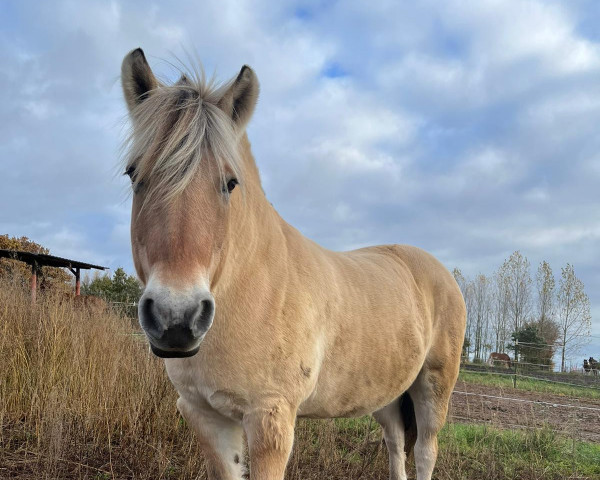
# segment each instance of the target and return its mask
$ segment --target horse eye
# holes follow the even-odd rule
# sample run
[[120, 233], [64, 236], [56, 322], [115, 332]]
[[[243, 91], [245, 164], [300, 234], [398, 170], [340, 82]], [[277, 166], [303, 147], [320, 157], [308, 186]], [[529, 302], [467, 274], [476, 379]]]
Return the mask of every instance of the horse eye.
[[124, 175], [128, 175], [132, 181], [134, 180], [135, 168], [135, 167], [136, 166], [132, 165], [128, 167], [124, 173]]
[[231, 178], [227, 183], [226, 187], [228, 192], [231, 193], [235, 187], [237, 184], [238, 186], [238, 180], [234, 178]]

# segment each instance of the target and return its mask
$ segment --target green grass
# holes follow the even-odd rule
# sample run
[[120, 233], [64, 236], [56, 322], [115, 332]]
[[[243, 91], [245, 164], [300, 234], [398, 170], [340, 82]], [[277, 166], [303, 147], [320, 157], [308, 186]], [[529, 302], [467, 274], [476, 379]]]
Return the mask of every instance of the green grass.
[[484, 480], [501, 478], [512, 479], [524, 479], [535, 478], [552, 479], [575, 478], [600, 478], [600, 444], [575, 441], [558, 435], [548, 429], [530, 431], [504, 430], [482, 425], [452, 423], [446, 425], [440, 434], [440, 457], [436, 478], [470, 479], [475, 478]]
[[[433, 480], [525, 480], [600, 479], [600, 444], [578, 441], [557, 434], [550, 429], [530, 430], [505, 430], [485, 425], [448, 423], [439, 434], [439, 455]], [[346, 478], [387, 479], [387, 458], [382, 444], [378, 443], [382, 433], [376, 422], [366, 417], [325, 421], [302, 420], [299, 424], [300, 438], [296, 444], [293, 463], [298, 470], [298, 477], [303, 478], [307, 477], [306, 465], [311, 464], [321, 473], [317, 478]], [[414, 460], [410, 458], [408, 464], [409, 478], [414, 478]], [[297, 478], [293, 475], [285, 478]]]
[[[558, 384], [542, 380], [529, 379], [517, 377], [517, 388], [522, 390], [554, 394], [572, 397], [582, 397], [596, 399], [600, 399], [600, 388], [590, 388]], [[513, 388], [513, 376], [509, 374], [503, 375], [474, 372], [461, 371], [459, 375], [459, 379], [469, 383], [499, 387], [506, 388]]]

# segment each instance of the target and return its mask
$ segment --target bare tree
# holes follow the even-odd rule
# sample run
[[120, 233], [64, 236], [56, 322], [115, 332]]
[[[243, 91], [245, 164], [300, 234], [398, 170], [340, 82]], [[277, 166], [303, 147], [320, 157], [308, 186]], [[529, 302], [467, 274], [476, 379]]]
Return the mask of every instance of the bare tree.
[[537, 299], [537, 310], [538, 316], [537, 321], [537, 325], [540, 336], [549, 344], [551, 338], [556, 334], [555, 313], [555, 294], [556, 286], [553, 272], [550, 266], [546, 261], [542, 261], [538, 268], [536, 275]]
[[473, 315], [473, 295], [471, 283], [465, 278], [460, 269], [455, 267], [452, 272], [453, 275], [463, 295], [467, 313], [467, 322], [466, 326], [464, 348], [463, 346], [464, 354], [468, 361], [470, 354], [470, 348], [472, 344], [473, 323], [472, 319]]
[[489, 332], [490, 301], [489, 296], [489, 280], [484, 274], [479, 274], [472, 283], [473, 301], [472, 317], [473, 317], [474, 353], [474, 360], [483, 360], [486, 352], [486, 348]]
[[505, 262], [494, 275], [493, 280], [493, 293], [490, 301], [493, 302], [491, 318], [494, 347], [496, 352], [505, 353], [507, 343], [510, 337], [508, 330], [508, 321], [510, 314], [509, 308], [510, 300], [510, 293], [508, 283], [507, 267]]
[[465, 292], [466, 286], [468, 282], [466, 278], [464, 276], [459, 268], [455, 267], [452, 272], [452, 274], [460, 289], [463, 295], [463, 297], [465, 296]]
[[515, 251], [504, 263], [503, 267], [506, 272], [509, 297], [509, 309], [511, 316], [512, 323], [511, 327], [513, 332], [517, 332], [528, 318], [531, 308], [531, 290], [532, 282], [530, 274], [530, 262], [519, 251]]
[[568, 353], [576, 350], [583, 345], [590, 342], [591, 318], [589, 299], [585, 291], [583, 282], [576, 275], [572, 265], [568, 264], [562, 269], [558, 293], [558, 318], [562, 343], [561, 352], [561, 371], [565, 371], [565, 360]]

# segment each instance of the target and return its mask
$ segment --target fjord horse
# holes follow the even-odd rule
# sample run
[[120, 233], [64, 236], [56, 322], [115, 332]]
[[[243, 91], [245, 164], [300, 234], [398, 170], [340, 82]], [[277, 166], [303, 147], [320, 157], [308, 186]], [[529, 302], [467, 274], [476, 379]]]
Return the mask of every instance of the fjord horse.
[[241, 479], [243, 474], [243, 432], [247, 437], [251, 480], [282, 480], [292, 447], [296, 417], [324, 418], [357, 416], [372, 413], [381, 426], [389, 453], [390, 479], [405, 479], [405, 456], [413, 447], [418, 480], [430, 480], [437, 455], [437, 434], [445, 422], [450, 396], [457, 378], [465, 326], [465, 307], [460, 291], [451, 274], [436, 259], [418, 248], [401, 245], [385, 245], [338, 253], [327, 250], [304, 237], [278, 215], [265, 196], [245, 131], [257, 101], [259, 86], [254, 71], [245, 65], [234, 80], [218, 88], [205, 81], [203, 74], [184, 74], [176, 84], [166, 85], [155, 78], [140, 48], [129, 53], [122, 63], [122, 84], [132, 126], [127, 146], [126, 173], [131, 177], [133, 193], [131, 233], [134, 264], [145, 289], [139, 305], [139, 318], [154, 353], [164, 358], [167, 372], [179, 395], [177, 408], [195, 432], [204, 451], [210, 479]]

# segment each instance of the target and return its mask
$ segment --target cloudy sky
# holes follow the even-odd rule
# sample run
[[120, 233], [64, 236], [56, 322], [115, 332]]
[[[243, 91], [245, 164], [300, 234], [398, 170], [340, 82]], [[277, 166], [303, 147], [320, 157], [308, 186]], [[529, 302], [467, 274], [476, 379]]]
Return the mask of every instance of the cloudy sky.
[[450, 269], [458, 265], [466, 275], [490, 274], [516, 249], [530, 259], [533, 275], [540, 261], [549, 261], [557, 276], [568, 261], [585, 284], [592, 303], [594, 345], [581, 354], [600, 356], [600, 126], [600, 5], [595, 0], [547, 1], [498, 0], [398, 2], [327, 1], [289, 2], [237, 0], [151, 2], [58, 0], [51, 2], [5, 0], [0, 3], [0, 234], [29, 237], [51, 249], [51, 253], [133, 271], [128, 237], [130, 200], [127, 179], [118, 175], [119, 146], [127, 119], [119, 81], [120, 61], [128, 51], [141, 45], [155, 71], [165, 80], [178, 76], [170, 62], [196, 56], [223, 81], [234, 76], [245, 62], [254, 68], [261, 83], [261, 98], [248, 132], [268, 197], [284, 218], [321, 244], [336, 250], [380, 243], [410, 243], [431, 251]]

